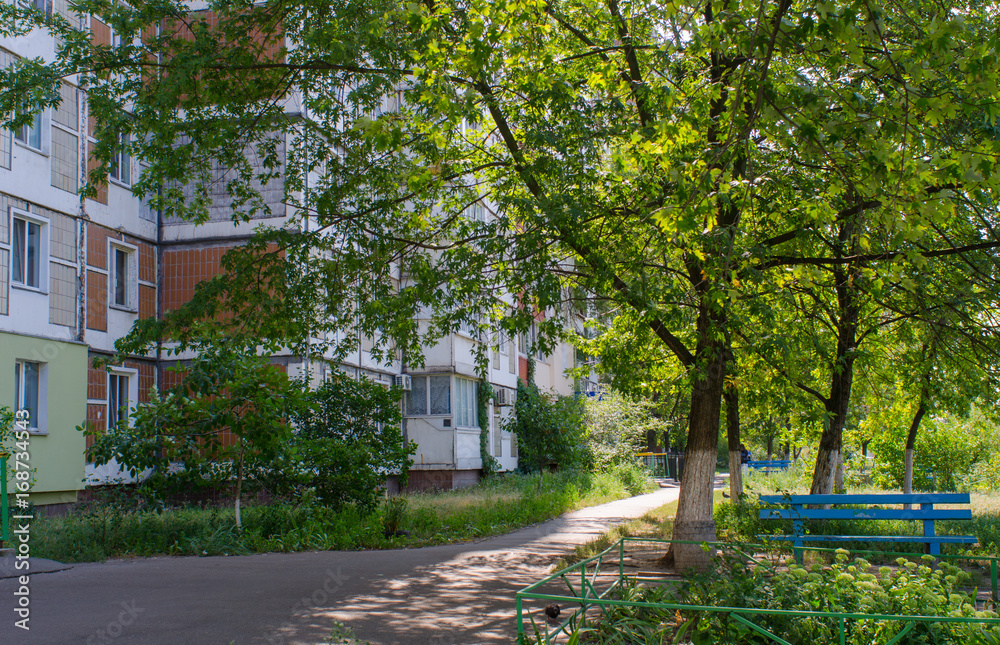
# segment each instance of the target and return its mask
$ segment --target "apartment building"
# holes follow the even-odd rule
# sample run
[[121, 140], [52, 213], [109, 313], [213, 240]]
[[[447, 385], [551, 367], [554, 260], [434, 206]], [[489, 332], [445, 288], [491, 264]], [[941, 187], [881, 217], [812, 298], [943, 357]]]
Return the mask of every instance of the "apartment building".
[[[94, 359], [111, 359], [115, 344], [137, 320], [168, 312], [189, 300], [197, 283], [218, 274], [223, 253], [247, 240], [259, 224], [285, 226], [295, 215], [283, 201], [280, 182], [259, 187], [270, 210], [266, 216], [234, 224], [229, 200], [223, 191], [215, 195], [209, 221], [199, 225], [163, 217], [134, 195], [131, 187], [142, 171], [143, 163], [121, 152], [115, 160], [108, 180], [93, 197], [81, 198], [81, 189], [88, 181], [95, 124], [88, 116], [87, 94], [69, 77], [61, 86], [59, 108], [44, 110], [17, 132], [0, 131], [0, 375], [0, 405], [31, 411], [30, 449], [35, 505], [69, 505], [87, 485], [111, 482], [123, 475], [114, 463], [98, 468], [85, 459], [86, 439], [78, 427], [86, 423], [100, 431], [128, 422], [129, 410], [147, 400], [151, 388], [172, 386], [175, 373], [168, 370], [176, 361], [138, 355], [107, 367], [94, 367]], [[403, 388], [404, 436], [418, 445], [410, 481], [412, 488], [453, 488], [476, 482], [481, 468], [480, 435], [486, 431], [488, 451], [506, 471], [517, 467], [516, 440], [501, 428], [504, 419], [512, 412], [517, 379], [526, 376], [528, 339], [499, 337], [489, 357], [488, 378], [498, 396], [490, 403], [489, 428], [480, 429], [477, 411], [478, 380], [473, 352], [481, 340], [468, 330], [458, 330], [428, 348], [421, 369], [410, 368], [397, 356], [380, 362], [372, 356], [372, 338], [357, 338], [356, 349], [346, 357], [320, 356], [308, 359], [288, 353], [271, 358], [291, 375], [322, 379], [333, 370]], [[536, 356], [536, 380], [541, 387], [563, 394], [573, 393], [574, 384], [564, 371], [574, 366], [573, 347], [561, 344], [552, 355]], [[50, 35], [37, 30], [22, 38], [0, 38], [0, 65], [9, 65], [18, 57], [53, 57], [56, 44]], [[116, 35], [96, 17], [72, 15], [65, 0], [46, 7], [75, 22], [99, 43], [113, 43]]]

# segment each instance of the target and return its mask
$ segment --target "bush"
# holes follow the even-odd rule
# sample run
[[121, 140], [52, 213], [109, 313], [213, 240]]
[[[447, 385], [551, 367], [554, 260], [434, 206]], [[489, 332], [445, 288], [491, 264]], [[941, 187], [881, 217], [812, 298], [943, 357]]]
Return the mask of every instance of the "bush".
[[634, 496], [647, 492], [651, 480], [645, 469], [633, 462], [622, 462], [614, 464], [610, 468], [610, 473], [613, 478], [621, 482], [630, 495]]
[[313, 500], [337, 510], [353, 503], [364, 515], [373, 512], [381, 499], [386, 476], [398, 473], [401, 485], [405, 485], [416, 444], [406, 445], [400, 428], [401, 416], [398, 390], [387, 390], [378, 384], [365, 379], [355, 380], [336, 372], [332, 378], [305, 395], [307, 404], [293, 416], [296, 430], [275, 470], [276, 477], [299, 499]]
[[[968, 418], [962, 419], [946, 415], [925, 420], [918, 433], [914, 454], [913, 491], [953, 491], [958, 489], [964, 477], [973, 470], [973, 466], [978, 462], [988, 462], [994, 454], [995, 427], [980, 412], [976, 411]], [[902, 488], [905, 468], [905, 446], [906, 428], [893, 427], [875, 435], [871, 445], [876, 460], [872, 475], [873, 481], [883, 488]], [[990, 470], [986, 466], [980, 472], [985, 475]]]
[[[838, 550], [835, 562], [827, 568], [816, 564], [808, 568], [793, 564], [783, 569], [764, 562], [749, 565], [742, 555], [727, 554], [717, 559], [713, 571], [688, 577], [677, 598], [670, 588], [627, 584], [612, 595], [617, 600], [794, 611], [894, 615], [921, 615], [996, 619], [996, 612], [976, 610], [976, 598], [960, 588], [969, 582], [968, 575], [945, 561], [932, 570], [930, 556], [925, 556], [920, 564], [899, 558], [894, 567], [875, 568], [860, 557], [850, 562], [848, 551]], [[588, 643], [676, 642], [750, 644], [773, 643], [773, 639], [732, 618], [729, 612], [700, 612], [625, 605], [612, 607], [590, 631]], [[839, 619], [763, 613], [746, 617], [769, 633], [795, 644], [839, 642]], [[969, 623], [943, 623], [917, 622], [902, 642], [987, 644], [1000, 642], [1000, 626]], [[845, 644], [858, 645], [887, 642], [909, 626], [905, 621], [848, 619]]]
[[519, 468], [522, 472], [539, 472], [555, 467], [571, 469], [589, 465], [590, 458], [586, 448], [583, 402], [575, 397], [552, 397], [542, 393], [534, 383], [527, 384], [519, 380], [514, 414], [506, 423], [504, 429], [515, 434], [518, 442]]
[[636, 463], [636, 453], [645, 448], [647, 432], [662, 433], [667, 427], [666, 423], [656, 417], [652, 413], [653, 402], [632, 399], [616, 392], [608, 392], [599, 397], [591, 397], [584, 399], [587, 441], [595, 469], [602, 470], [614, 464]]

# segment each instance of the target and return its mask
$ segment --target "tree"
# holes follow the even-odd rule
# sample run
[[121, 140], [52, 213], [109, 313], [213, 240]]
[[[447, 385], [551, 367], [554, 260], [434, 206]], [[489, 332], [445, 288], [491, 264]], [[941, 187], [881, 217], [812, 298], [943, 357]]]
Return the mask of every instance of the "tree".
[[179, 367], [182, 377], [176, 386], [162, 393], [152, 390], [150, 403], [137, 406], [128, 421], [106, 431], [89, 426], [81, 429], [95, 440], [86, 455], [98, 466], [113, 460], [134, 477], [153, 487], [181, 489], [234, 484], [234, 512], [237, 527], [241, 527], [241, 499], [247, 483], [259, 483], [273, 467], [275, 460], [292, 437], [292, 428], [286, 421], [300, 401], [300, 389], [292, 386], [284, 372], [257, 354], [255, 346], [245, 347], [216, 340], [199, 344], [195, 358]]
[[[130, 153], [152, 164], [136, 187], [168, 213], [199, 219], [210, 196], [213, 163], [232, 169], [225, 187], [238, 219], [264, 207], [254, 186], [274, 176], [284, 178], [286, 202], [311, 224], [272, 240], [324, 284], [309, 312], [320, 312], [371, 333], [380, 328], [415, 356], [420, 344], [411, 314], [422, 307], [434, 314], [431, 335], [481, 313], [484, 326], [499, 321], [509, 332], [528, 327], [536, 312], [556, 306], [570, 284], [633, 314], [683, 367], [691, 391], [686, 463], [673, 534], [679, 541], [713, 539], [712, 488], [722, 399], [740, 293], [750, 284], [780, 285], [789, 273], [804, 281], [822, 267], [837, 297], [838, 358], [832, 370], [826, 426], [818, 452], [814, 490], [832, 488], [852, 382], [859, 284], [877, 266], [922, 268], [944, 255], [992, 252], [999, 243], [990, 229], [955, 226], [969, 201], [996, 202], [996, 24], [988, 7], [931, 3], [715, 1], [630, 4], [586, 0], [538, 1], [313, 2], [213, 3], [211, 19], [176, 2], [119, 6], [93, 0], [78, 5], [112, 23], [122, 42], [97, 46], [54, 19], [48, 22], [66, 43], [57, 62], [27, 61], [0, 76], [0, 109], [25, 121], [31, 108], [56, 102], [53, 79], [80, 72], [99, 124], [95, 181], [105, 174], [119, 134], [131, 133]], [[708, 556], [694, 545], [677, 545], [677, 566], [705, 566]], [[498, 215], [486, 223], [458, 215], [485, 196]], [[406, 278], [398, 291], [382, 269], [397, 262]], [[542, 326], [542, 345], [560, 324], [548, 318]], [[249, 148], [266, 162], [259, 172], [245, 158]], [[516, 294], [524, 307], [501, 307], [504, 294]], [[288, 103], [301, 105], [301, 117], [289, 118]], [[5, 4], [5, 17], [25, 11]]]
[[401, 431], [401, 412], [398, 389], [389, 390], [365, 378], [353, 379], [335, 372], [332, 377], [314, 390], [308, 390], [308, 385], [303, 383], [305, 403], [291, 414], [295, 430], [275, 466], [279, 486], [291, 484], [297, 497], [313, 497], [322, 504], [338, 508], [352, 503], [363, 513], [372, 513], [382, 495], [386, 478], [390, 474], [399, 474], [400, 486], [405, 486], [416, 444], [406, 444]]
[[595, 469], [601, 471], [618, 464], [633, 464], [637, 461], [636, 453], [641, 452], [645, 446], [648, 433], [659, 434], [665, 430], [667, 424], [655, 414], [653, 403], [647, 400], [637, 400], [613, 391], [602, 393], [601, 397], [589, 397], [584, 400], [586, 431], [586, 441]]
[[999, 375], [994, 367], [998, 358], [997, 327], [994, 313], [997, 308], [996, 266], [991, 262], [975, 262], [966, 259], [911, 278], [914, 288], [888, 294], [884, 307], [892, 316], [893, 327], [885, 360], [893, 362], [893, 369], [881, 369], [887, 388], [894, 396], [883, 404], [903, 413], [909, 421], [905, 437], [903, 491], [909, 493], [912, 489], [914, 458], [919, 430], [926, 415], [952, 415], [966, 419], [976, 405], [995, 410], [992, 401]]
[[589, 460], [586, 443], [585, 411], [582, 402], [574, 397], [553, 397], [541, 391], [533, 381], [533, 363], [530, 363], [528, 381], [519, 381], [513, 415], [506, 420], [505, 429], [515, 434], [518, 445], [519, 467], [526, 472], [538, 472], [540, 476], [552, 467], [571, 468], [586, 465]]

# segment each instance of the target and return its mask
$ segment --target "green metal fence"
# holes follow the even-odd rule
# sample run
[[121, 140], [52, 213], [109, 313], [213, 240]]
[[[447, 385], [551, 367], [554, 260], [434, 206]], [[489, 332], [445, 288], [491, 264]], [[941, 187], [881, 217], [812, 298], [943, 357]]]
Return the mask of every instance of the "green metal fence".
[[[724, 613], [776, 643], [791, 645], [786, 641], [753, 622], [753, 617], [763, 615], [781, 615], [804, 618], [833, 618], [839, 626], [840, 644], [845, 643], [849, 622], [857, 620], [905, 622], [905, 626], [882, 645], [896, 644], [919, 623], [957, 623], [1000, 624], [1000, 618], [870, 614], [762, 609], [722, 606], [704, 606], [679, 603], [661, 603], [615, 600], [609, 596], [628, 580], [646, 583], [677, 584], [682, 581], [679, 576], [670, 577], [643, 575], [625, 576], [626, 543], [654, 543], [665, 549], [668, 544], [708, 544], [713, 547], [730, 549], [753, 561], [758, 561], [753, 554], [765, 550], [764, 545], [736, 543], [706, 543], [625, 537], [598, 554], [554, 573], [516, 593], [516, 612], [518, 643], [526, 642], [526, 622], [540, 641], [548, 645], [572, 634], [576, 628], [587, 626], [587, 609], [598, 608], [603, 615], [610, 606], [626, 606], [694, 612]], [[543, 618], [540, 624], [532, 615], [525, 616], [525, 601], [557, 604], [566, 610], [566, 617], [549, 622]], [[941, 559], [989, 562], [993, 603], [998, 601], [997, 574], [997, 556], [941, 555]], [[893, 552], [851, 550], [852, 555], [873, 554], [919, 558], [924, 554]], [[545, 586], [553, 584], [564, 586], [569, 591], [561, 593], [542, 591]], [[838, 549], [815, 547], [801, 547], [809, 551], [834, 553]]]

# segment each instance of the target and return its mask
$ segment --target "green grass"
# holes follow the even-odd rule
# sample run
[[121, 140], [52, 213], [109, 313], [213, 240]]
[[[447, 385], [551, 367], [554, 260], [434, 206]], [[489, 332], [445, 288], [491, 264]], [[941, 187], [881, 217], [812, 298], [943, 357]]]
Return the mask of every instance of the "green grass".
[[[638, 537], [660, 539], [668, 539], [672, 536], [673, 520], [677, 506], [677, 501], [673, 501], [649, 511], [641, 517], [615, 526], [597, 538], [586, 543], [577, 546], [571, 553], [559, 560], [552, 570], [556, 571], [598, 554], [614, 544], [623, 537]], [[715, 490], [714, 495], [714, 503], [719, 504], [723, 499], [721, 490]]]
[[[362, 517], [353, 506], [337, 511], [321, 507], [295, 508], [289, 505], [249, 506], [243, 509], [243, 530], [236, 529], [232, 508], [182, 508], [157, 511], [125, 511], [120, 503], [92, 504], [65, 517], [39, 518], [31, 522], [32, 555], [64, 562], [100, 561], [108, 558], [162, 555], [235, 555], [264, 552], [398, 548], [421, 546], [482, 538], [507, 532], [548, 519], [568, 511], [626, 497], [637, 492], [634, 480], [608, 473], [599, 474], [565, 472], [538, 476], [508, 475], [492, 479], [468, 489], [439, 493], [419, 493], [404, 495], [409, 504], [401, 526], [410, 536], [386, 538], [383, 534], [382, 516], [384, 505], [374, 514]], [[642, 490], [651, 490], [654, 485], [646, 481]]]

